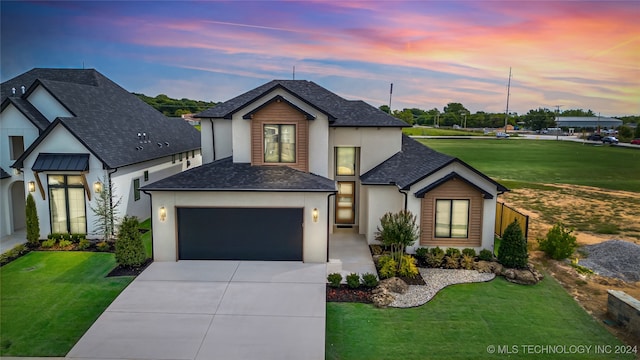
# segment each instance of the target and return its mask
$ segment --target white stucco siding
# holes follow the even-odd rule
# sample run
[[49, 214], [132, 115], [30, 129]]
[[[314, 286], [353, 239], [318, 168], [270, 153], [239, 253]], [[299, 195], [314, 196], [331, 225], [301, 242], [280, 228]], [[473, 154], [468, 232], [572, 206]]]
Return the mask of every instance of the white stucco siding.
[[369, 244], [376, 243], [375, 238], [375, 234], [380, 223], [380, 219], [386, 212], [397, 212], [404, 209], [404, 195], [399, 192], [397, 186], [391, 185], [369, 185], [367, 186], [363, 185], [367, 192], [366, 229], [365, 235]]
[[401, 150], [402, 146], [401, 128], [331, 128], [329, 132], [329, 160], [330, 177], [332, 177], [334, 172], [334, 162], [333, 149], [336, 147], [360, 147], [360, 174], [364, 174]]
[[[248, 207], [271, 208], [304, 208], [303, 253], [304, 262], [326, 263], [327, 241], [327, 223], [328, 219], [327, 198], [328, 193], [242, 192], [194, 192], [182, 191], [178, 192], [158, 191], [152, 191], [153, 225], [153, 248], [155, 261], [176, 261], [178, 256], [177, 251], [177, 224], [176, 207]], [[164, 222], [159, 219], [159, 210], [163, 206], [167, 211], [167, 217]], [[317, 222], [313, 222], [312, 211], [316, 207], [319, 212], [319, 218]], [[251, 226], [251, 219], [247, 219], [247, 226]]]
[[36, 140], [39, 135], [39, 129], [17, 109], [10, 103], [0, 114], [0, 166], [6, 171], [11, 174], [10, 167], [18, 156], [11, 160], [11, 145], [9, 139], [12, 136], [22, 136], [25, 150]]
[[201, 119], [201, 136], [202, 158], [203, 163], [209, 163], [219, 159], [225, 158], [232, 155], [232, 121], [227, 119]]
[[328, 153], [327, 149], [329, 149], [329, 124], [327, 116], [317, 111], [315, 112], [316, 118], [315, 120], [309, 120], [309, 172], [325, 177], [329, 177], [329, 162], [332, 155]]
[[236, 163], [251, 163], [251, 122], [242, 118], [245, 112], [236, 112], [232, 118], [232, 144], [233, 162]]
[[73, 115], [42, 86], [38, 86], [28, 97], [27, 100], [33, 105], [51, 122], [58, 117], [72, 117]]

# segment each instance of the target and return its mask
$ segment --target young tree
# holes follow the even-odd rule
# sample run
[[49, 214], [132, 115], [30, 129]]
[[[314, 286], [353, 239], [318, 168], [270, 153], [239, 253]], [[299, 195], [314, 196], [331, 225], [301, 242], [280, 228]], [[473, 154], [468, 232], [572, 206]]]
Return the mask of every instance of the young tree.
[[27, 235], [26, 235], [28, 243], [33, 247], [37, 247], [39, 244], [40, 229], [39, 226], [39, 220], [35, 203], [34, 198], [30, 192], [26, 201], [26, 217]]
[[116, 260], [120, 265], [134, 267], [143, 264], [146, 260], [146, 255], [142, 237], [139, 231], [139, 220], [135, 217], [125, 216], [120, 224], [115, 245], [115, 254]]
[[402, 268], [403, 255], [407, 246], [411, 246], [418, 239], [419, 233], [418, 227], [416, 223], [416, 216], [404, 209], [397, 213], [386, 213], [380, 220], [381, 224], [377, 227], [376, 240], [380, 241], [386, 246], [391, 247], [392, 256], [398, 264], [398, 269]]
[[527, 267], [527, 261], [528, 257], [526, 240], [523, 235], [517, 220], [514, 220], [504, 231], [498, 254], [498, 261], [506, 267], [513, 268], [522, 269]]
[[106, 241], [113, 236], [117, 219], [117, 209], [121, 202], [121, 198], [114, 199], [114, 194], [115, 188], [111, 182], [104, 176], [101, 180], [103, 185], [101, 190], [95, 200], [95, 205], [90, 205], [91, 209], [96, 216], [96, 220], [93, 222], [96, 228], [102, 236], [102, 240]]

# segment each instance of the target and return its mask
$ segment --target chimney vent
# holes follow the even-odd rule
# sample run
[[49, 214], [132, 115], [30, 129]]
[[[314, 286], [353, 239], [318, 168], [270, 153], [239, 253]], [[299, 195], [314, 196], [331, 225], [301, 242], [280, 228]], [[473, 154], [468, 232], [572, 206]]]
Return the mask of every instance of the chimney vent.
[[11, 92], [12, 90], [12, 95], [14, 95], [15, 97], [16, 92], [16, 88], [14, 87], [12, 87]]
[[22, 94], [25, 94], [26, 90], [26, 89], [24, 85], [23, 86], [22, 84], [21, 89]]

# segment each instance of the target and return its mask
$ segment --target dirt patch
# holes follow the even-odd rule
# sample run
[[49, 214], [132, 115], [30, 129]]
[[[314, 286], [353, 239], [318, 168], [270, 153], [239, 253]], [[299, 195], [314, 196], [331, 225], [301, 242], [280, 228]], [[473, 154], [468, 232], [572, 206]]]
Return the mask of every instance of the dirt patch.
[[[541, 189], [516, 189], [501, 196], [500, 200], [529, 216], [529, 246], [531, 260], [543, 268], [562, 284], [571, 296], [589, 313], [600, 321], [610, 320], [607, 316], [607, 289], [620, 290], [640, 300], [640, 282], [630, 283], [619, 279], [594, 275], [586, 275], [580, 274], [566, 262], [556, 261], [546, 258], [542, 252], [537, 250], [537, 239], [544, 237], [549, 229], [558, 221], [576, 229], [574, 233], [580, 246], [596, 244], [613, 239], [626, 241], [640, 245], [640, 193], [609, 190], [591, 187], [572, 185], [545, 184]], [[627, 344], [640, 346], [640, 339], [632, 337], [622, 329], [610, 326], [605, 327]]]

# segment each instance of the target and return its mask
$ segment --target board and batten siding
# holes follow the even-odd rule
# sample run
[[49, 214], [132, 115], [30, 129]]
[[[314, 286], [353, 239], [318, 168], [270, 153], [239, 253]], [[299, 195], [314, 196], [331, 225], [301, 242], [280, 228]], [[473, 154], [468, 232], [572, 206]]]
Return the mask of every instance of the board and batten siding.
[[[309, 146], [309, 125], [304, 114], [293, 108], [284, 102], [280, 101], [275, 101], [256, 112], [251, 119], [251, 165], [282, 165], [291, 167], [304, 172], [309, 172], [308, 150]], [[263, 124], [296, 124], [296, 163], [264, 163], [264, 137]]]
[[[426, 193], [421, 202], [421, 223], [420, 246], [461, 247], [478, 247], [482, 246], [483, 208], [484, 204], [483, 196], [479, 191], [463, 181], [456, 179], [452, 179]], [[437, 199], [470, 200], [468, 234], [468, 238], [435, 238], [435, 205]]]

